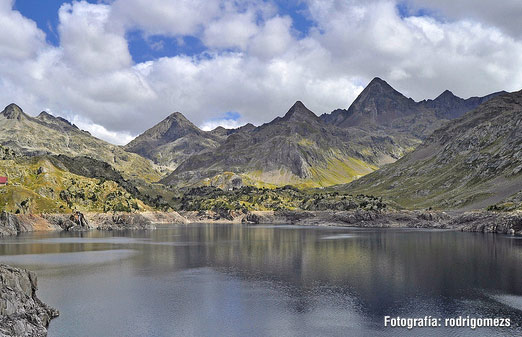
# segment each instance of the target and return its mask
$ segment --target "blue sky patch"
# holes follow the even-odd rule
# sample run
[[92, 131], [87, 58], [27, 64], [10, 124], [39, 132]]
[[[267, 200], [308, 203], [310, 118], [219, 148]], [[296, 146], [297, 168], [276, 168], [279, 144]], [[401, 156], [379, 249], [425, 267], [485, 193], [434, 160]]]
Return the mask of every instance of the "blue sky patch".
[[400, 17], [403, 18], [414, 16], [415, 17], [431, 17], [438, 18], [441, 16], [436, 14], [433, 10], [425, 8], [418, 8], [411, 5], [406, 1], [401, 1], [396, 4], [396, 7]]

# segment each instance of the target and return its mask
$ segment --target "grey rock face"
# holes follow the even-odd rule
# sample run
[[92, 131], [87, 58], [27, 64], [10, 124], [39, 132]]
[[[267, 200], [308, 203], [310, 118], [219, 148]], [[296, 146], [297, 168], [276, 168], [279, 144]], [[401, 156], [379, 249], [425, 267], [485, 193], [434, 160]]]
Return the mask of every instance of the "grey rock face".
[[37, 279], [35, 274], [26, 270], [20, 269], [5, 265], [0, 265], [0, 335], [5, 336], [33, 336], [38, 337], [47, 335], [47, 329], [51, 320], [59, 315], [59, 312], [43, 303], [36, 295], [37, 287]]
[[6, 212], [2, 212], [0, 215], [0, 237], [5, 236], [11, 235], [15, 235], [22, 232], [27, 232], [32, 231], [32, 225], [20, 220], [16, 215]]
[[[349, 132], [343, 129], [325, 123], [301, 102], [297, 101], [283, 117], [279, 117], [270, 122], [254, 128], [249, 127], [230, 134], [226, 140], [214, 150], [189, 157], [170, 175], [163, 179], [163, 183], [172, 185], [188, 183], [195, 184], [205, 178], [211, 178], [224, 172], [230, 172], [237, 174], [252, 172], [268, 172], [275, 175], [273, 182], [286, 173], [290, 178], [285, 181], [281, 179], [277, 184], [285, 184], [294, 179], [313, 179], [322, 172], [327, 172], [334, 165], [330, 163], [346, 163], [355, 158], [369, 164], [377, 164], [382, 156], [390, 156], [393, 151], [393, 139], [385, 137], [374, 137], [363, 131], [354, 129]], [[358, 169], [367, 171], [359, 174], [367, 173], [372, 170], [368, 168]]]
[[6, 107], [2, 113], [3, 116], [8, 119], [21, 120], [31, 118], [25, 114], [20, 107], [13, 103]]
[[43, 216], [47, 221], [53, 225], [59, 226], [62, 230], [67, 231], [85, 231], [94, 228], [90, 226], [88, 221], [82, 213], [78, 211], [72, 214], [48, 214]]
[[106, 162], [129, 177], [142, 177], [150, 174], [153, 176], [158, 174], [150, 161], [135, 154], [124, 151], [120, 146], [113, 145], [94, 137], [79, 129], [75, 125], [60, 117], [55, 117], [45, 112], [36, 117], [32, 117], [24, 113], [21, 108], [14, 104], [10, 104], [0, 114], [0, 145], [8, 147], [20, 155], [33, 156], [51, 154], [58, 155], [63, 154], [71, 157], [86, 156]]
[[98, 230], [146, 230], [155, 229], [156, 227], [149, 219], [140, 214], [127, 213], [123, 213], [107, 214], [100, 213], [94, 215], [90, 218], [90, 222], [94, 224]]

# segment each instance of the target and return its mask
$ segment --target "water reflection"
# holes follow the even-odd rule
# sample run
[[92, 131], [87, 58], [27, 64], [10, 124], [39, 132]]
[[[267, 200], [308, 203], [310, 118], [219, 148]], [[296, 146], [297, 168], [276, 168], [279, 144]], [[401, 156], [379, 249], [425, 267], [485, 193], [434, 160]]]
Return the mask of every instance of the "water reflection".
[[[403, 330], [385, 330], [382, 326], [383, 315], [454, 317], [461, 315], [511, 317], [517, 326], [510, 329], [480, 330], [489, 335], [521, 335], [522, 313], [520, 303], [522, 292], [522, 241], [503, 236], [452, 232], [397, 230], [364, 230], [358, 229], [279, 226], [192, 225], [166, 228], [155, 231], [30, 234], [4, 240], [0, 248], [0, 261], [28, 267], [38, 272], [42, 298], [62, 311], [62, 316], [52, 324], [51, 335], [151, 335], [155, 336], [226, 335], [403, 335]], [[473, 330], [454, 329], [443, 332], [448, 335], [473, 335]], [[441, 329], [416, 330], [415, 335], [441, 335]], [[97, 322], [96, 328], [84, 322]], [[110, 319], [102, 313], [111, 312]]]

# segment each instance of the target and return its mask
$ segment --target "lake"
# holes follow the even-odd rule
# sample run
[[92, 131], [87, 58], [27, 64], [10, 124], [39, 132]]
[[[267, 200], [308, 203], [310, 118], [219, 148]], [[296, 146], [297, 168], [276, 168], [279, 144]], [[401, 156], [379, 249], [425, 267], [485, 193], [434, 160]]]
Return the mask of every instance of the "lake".
[[[61, 316], [50, 323], [49, 336], [439, 336], [522, 336], [522, 239], [502, 235], [403, 229], [365, 229], [325, 227], [199, 224], [167, 227], [152, 231], [67, 233], [30, 233], [0, 240], [0, 262], [33, 270], [38, 274], [39, 297], [46, 303], [60, 310]], [[510, 318], [511, 327], [483, 328], [392, 328], [384, 326], [384, 316], [414, 318], [427, 316], [443, 319], [469, 315], [473, 318]]]

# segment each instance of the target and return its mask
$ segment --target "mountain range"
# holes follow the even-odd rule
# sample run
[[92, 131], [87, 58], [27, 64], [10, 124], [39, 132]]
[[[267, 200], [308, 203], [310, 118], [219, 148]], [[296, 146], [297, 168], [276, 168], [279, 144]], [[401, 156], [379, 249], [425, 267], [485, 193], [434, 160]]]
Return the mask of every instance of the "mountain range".
[[463, 209], [488, 206], [503, 207], [517, 204], [522, 197], [522, 184], [518, 175], [522, 168], [518, 154], [520, 93], [497, 92], [483, 97], [459, 98], [447, 90], [434, 99], [417, 102], [403, 95], [380, 78], [374, 78], [347, 109], [340, 109], [318, 116], [298, 100], [283, 116], [259, 126], [250, 124], [234, 129], [217, 128], [211, 131], [203, 131], [177, 111], [124, 146], [116, 146], [96, 138], [62, 118], [43, 112], [33, 118], [15, 104], [10, 104], [0, 114], [0, 167], [14, 184], [1, 191], [0, 197], [11, 210], [29, 209], [27, 205], [32, 200], [32, 210], [56, 211], [76, 208], [102, 210], [166, 208], [184, 201], [177, 191], [186, 187], [211, 186], [227, 189], [249, 186], [270, 188], [289, 185], [301, 188], [327, 188], [346, 193], [371, 194], [393, 200], [398, 207], [416, 208], [433, 207], [448, 209]]
[[338, 109], [329, 114], [317, 115], [305, 107], [302, 102], [296, 102], [284, 116], [257, 127], [250, 124], [234, 130], [219, 128], [208, 132], [202, 131], [178, 112], [173, 114], [126, 145], [125, 149], [150, 159], [159, 165], [173, 169], [171, 174], [162, 179], [162, 183], [176, 186], [199, 185], [212, 185], [222, 187], [238, 186], [242, 184], [273, 187], [289, 184], [304, 187], [321, 187], [346, 183], [374, 171], [383, 165], [397, 160], [420, 144], [428, 135], [451, 119], [456, 118], [499, 94], [495, 93], [487, 96], [462, 99], [445, 90], [437, 99], [418, 102], [401, 94], [380, 78], [374, 78], [347, 110]]

